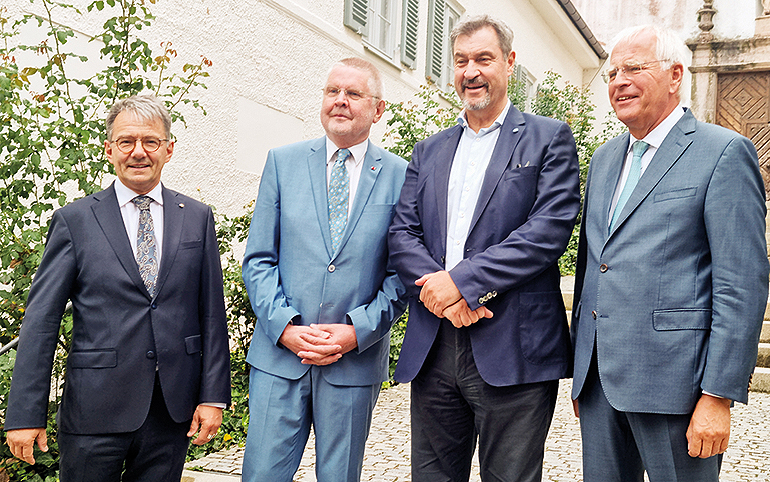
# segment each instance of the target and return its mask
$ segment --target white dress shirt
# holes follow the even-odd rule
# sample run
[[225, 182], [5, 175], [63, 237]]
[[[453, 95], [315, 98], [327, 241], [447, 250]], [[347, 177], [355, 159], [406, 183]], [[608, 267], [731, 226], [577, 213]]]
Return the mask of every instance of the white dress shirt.
[[[137, 254], [137, 237], [138, 231], [140, 210], [132, 201], [138, 194], [127, 187], [121, 182], [119, 178], [115, 178], [114, 186], [117, 198], [124, 224], [135, 258]], [[156, 254], [159, 267], [161, 262], [163, 239], [164, 216], [163, 209], [162, 184], [158, 183], [146, 196], [150, 197], [153, 201], [150, 204], [150, 211], [153, 221], [153, 228], [156, 241]]]
[[461, 112], [458, 121], [463, 128], [463, 133], [455, 153], [449, 177], [447, 203], [447, 232], [445, 270], [450, 270], [464, 259], [464, 250], [471, 222], [478, 199], [487, 168], [500, 133], [500, 128], [509, 110], [511, 104], [509, 100], [501, 113], [491, 126], [480, 129], [478, 133], [474, 132], [468, 125], [465, 115], [465, 111]]
[[[363, 142], [348, 148], [351, 154], [344, 163], [348, 172], [349, 181], [348, 216], [356, 194], [362, 168], [364, 158], [368, 148], [368, 138]], [[337, 158], [337, 151], [340, 149], [326, 136], [327, 172], [327, 190], [330, 179], [332, 170]]]

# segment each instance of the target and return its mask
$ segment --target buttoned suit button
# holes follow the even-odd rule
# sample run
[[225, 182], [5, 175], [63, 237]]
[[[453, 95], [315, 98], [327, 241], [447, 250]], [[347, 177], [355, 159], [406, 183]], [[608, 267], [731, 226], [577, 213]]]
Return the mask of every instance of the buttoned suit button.
[[151, 350], [146, 353], [146, 357], [149, 359], [154, 359], [155, 357], [155, 352]]
[[152, 309], [157, 309], [157, 303], [152, 303], [151, 306]]
[[603, 263], [604, 264], [601, 264], [599, 268], [600, 270], [600, 272], [605, 273], [607, 270], [608, 272], [608, 265]]
[[329, 265], [328, 270], [331, 273], [335, 272], [336, 268], [333, 264], [331, 265]]
[[594, 320], [598, 319], [597, 318], [597, 313], [595, 310], [591, 312], [591, 314]]

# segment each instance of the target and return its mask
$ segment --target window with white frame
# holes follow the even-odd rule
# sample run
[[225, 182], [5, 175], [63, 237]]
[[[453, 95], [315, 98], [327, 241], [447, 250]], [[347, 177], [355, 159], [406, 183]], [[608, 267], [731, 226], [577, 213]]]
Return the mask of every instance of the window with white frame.
[[426, 77], [442, 89], [446, 91], [451, 91], [454, 77], [453, 53], [450, 38], [450, 33], [462, 15], [462, 11], [459, 5], [450, 0], [429, 0], [428, 35]]
[[[399, 60], [409, 68], [414, 68], [417, 46], [417, 31], [419, 0], [345, 0], [345, 11], [344, 24], [362, 35], [367, 47], [394, 62]], [[399, 37], [399, 26], [401, 31]]]

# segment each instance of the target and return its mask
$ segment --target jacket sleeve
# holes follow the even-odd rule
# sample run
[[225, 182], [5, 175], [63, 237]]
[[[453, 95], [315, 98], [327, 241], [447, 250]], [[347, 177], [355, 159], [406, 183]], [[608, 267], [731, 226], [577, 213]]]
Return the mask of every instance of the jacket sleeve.
[[712, 320], [707, 352], [706, 364], [701, 387], [706, 392], [743, 403], [747, 403], [749, 378], [756, 363], [757, 349], [764, 311], [767, 302], [769, 270], [765, 234], [765, 194], [755, 149], [748, 139], [736, 136], [727, 146], [721, 155], [708, 186], [705, 200], [704, 217], [711, 256], [712, 276]]
[[230, 404], [230, 371], [229, 338], [224, 300], [222, 269], [212, 211], [209, 207], [206, 220], [206, 234], [204, 252], [200, 300], [201, 310], [201, 329], [203, 336], [203, 366], [201, 376], [200, 403], [221, 403]]
[[281, 208], [280, 191], [278, 186], [275, 155], [270, 150], [260, 183], [259, 192], [254, 211], [246, 247], [243, 265], [243, 277], [253, 310], [257, 317], [257, 329], [264, 330], [271, 342], [277, 345], [279, 338], [290, 321], [300, 313], [289, 305], [282, 288], [278, 265], [278, 259], [280, 247], [280, 220]]
[[53, 216], [48, 233], [45, 250], [31, 287], [26, 306], [19, 342], [4, 426], [5, 430], [42, 427], [46, 426], [52, 367], [62, 316], [76, 279], [76, 258], [71, 235], [65, 219], [59, 210]]

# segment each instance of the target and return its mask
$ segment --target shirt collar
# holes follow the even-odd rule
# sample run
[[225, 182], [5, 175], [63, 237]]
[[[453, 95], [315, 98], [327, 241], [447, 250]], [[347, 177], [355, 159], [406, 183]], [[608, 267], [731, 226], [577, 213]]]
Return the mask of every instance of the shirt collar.
[[[484, 135], [497, 129], [501, 126], [505, 119], [512, 104], [509, 99], [500, 114], [490, 126], [485, 128], [480, 129], [477, 135], [480, 136]], [[464, 108], [460, 113], [458, 118], [458, 122], [461, 126], [467, 132], [468, 124], [466, 117], [466, 111]]]
[[[133, 200], [138, 194], [126, 186], [116, 177], [114, 184], [117, 199], [120, 207], [123, 207]], [[162, 183], [158, 183], [151, 191], [145, 195], [162, 206], [163, 205], [162, 188]]]
[[[680, 105], [672, 111], [664, 120], [642, 139], [641, 139], [652, 147], [659, 148], [671, 130], [684, 115], [685, 111], [683, 106]], [[635, 141], [640, 140], [635, 138], [633, 135], [630, 135], [630, 140], [628, 149], [630, 150]]]
[[[361, 164], [366, 154], [368, 147], [368, 138], [362, 142], [348, 148], [353, 156], [353, 163], [357, 166]], [[336, 161], [336, 152], [340, 149], [326, 136], [327, 165]]]

